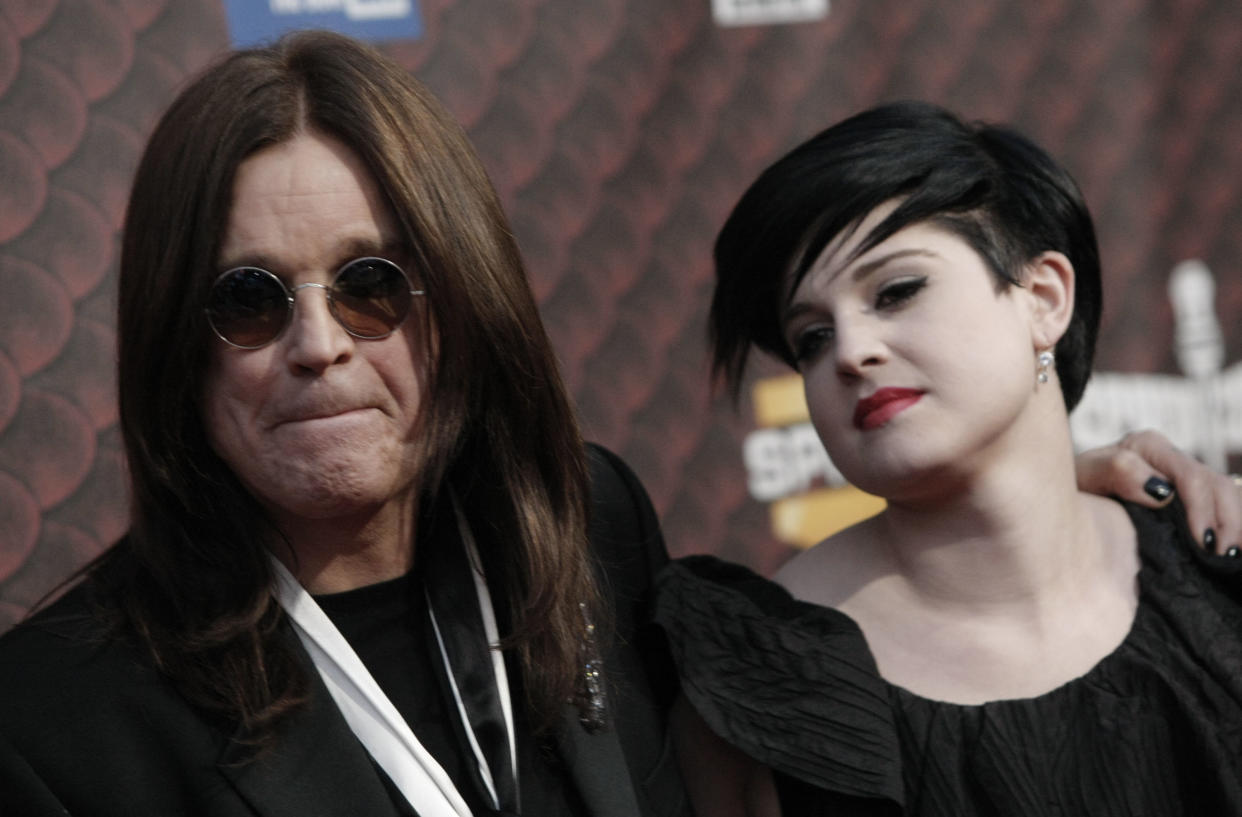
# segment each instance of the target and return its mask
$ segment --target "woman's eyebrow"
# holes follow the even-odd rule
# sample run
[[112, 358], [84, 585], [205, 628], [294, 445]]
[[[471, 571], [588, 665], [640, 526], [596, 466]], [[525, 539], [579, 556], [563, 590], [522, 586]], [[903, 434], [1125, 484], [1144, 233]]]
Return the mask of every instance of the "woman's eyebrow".
[[895, 250], [860, 264], [853, 269], [850, 274], [851, 280], [856, 283], [864, 279], [871, 274], [895, 261], [910, 257], [918, 257], [939, 258], [938, 254], [930, 250], [919, 248], [907, 248]]
[[[852, 283], [860, 282], [875, 272], [894, 262], [910, 257], [916, 257], [939, 258], [938, 254], [932, 251], [920, 248], [907, 248], [894, 250], [877, 257], [856, 265], [848, 274]], [[780, 323], [782, 327], [802, 314], [812, 309], [810, 304], [793, 299], [782, 312]], [[840, 276], [840, 272], [832, 278]]]

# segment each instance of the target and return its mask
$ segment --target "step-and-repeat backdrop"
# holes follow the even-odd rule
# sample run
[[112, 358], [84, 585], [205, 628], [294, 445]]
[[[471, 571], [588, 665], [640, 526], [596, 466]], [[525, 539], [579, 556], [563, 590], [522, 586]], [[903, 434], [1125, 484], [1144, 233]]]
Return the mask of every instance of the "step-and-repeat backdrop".
[[1096, 378], [1073, 422], [1081, 445], [1114, 439], [1126, 430], [1154, 425], [1219, 468], [1242, 451], [1242, 187], [1242, 4], [1226, 0], [504, 0], [7, 0], [0, 5], [0, 630], [8, 626], [55, 583], [126, 530], [126, 481], [115, 407], [113, 326], [118, 239], [129, 181], [145, 137], [179, 86], [233, 43], [262, 39], [289, 25], [325, 26], [388, 39], [380, 46], [433, 89], [468, 129], [505, 201], [588, 437], [615, 449], [634, 467], [654, 498], [672, 553], [713, 552], [769, 572], [795, 548], [875, 506], [842, 483], [808, 427], [797, 381], [772, 363], [759, 365], [737, 408], [713, 396], [706, 375], [704, 320], [711, 287], [710, 247], [717, 229], [744, 186], [782, 151], [842, 116], [884, 99], [921, 98], [946, 104], [969, 117], [1013, 122], [1051, 150], [1076, 174], [1098, 219], [1108, 295]]

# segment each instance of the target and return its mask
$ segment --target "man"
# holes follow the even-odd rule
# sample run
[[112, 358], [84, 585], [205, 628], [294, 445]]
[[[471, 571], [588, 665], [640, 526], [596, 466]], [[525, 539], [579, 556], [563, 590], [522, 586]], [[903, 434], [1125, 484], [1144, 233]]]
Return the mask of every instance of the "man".
[[[410, 813], [441, 814], [499, 811], [551, 814], [680, 813], [674, 772], [652, 801], [636, 783], [661, 776], [664, 702], [646, 682], [636, 621], [645, 581], [665, 556], [650, 506], [629, 472], [606, 453], [592, 452], [596, 557], [617, 569], [607, 604], [601, 600], [587, 552], [588, 461], [510, 231], [488, 179], [459, 128], [419, 84], [374, 52], [340, 36], [308, 33], [269, 49], [235, 54], [187, 88], [159, 123], [136, 175], [122, 248], [119, 335], [121, 412], [133, 484], [133, 527], [69, 596], [5, 640], [2, 724], [38, 794], [76, 814]], [[386, 585], [387, 595], [350, 606], [348, 591]], [[609, 668], [607, 695], [598, 674], [601, 657]]]
[[[120, 273], [119, 387], [133, 498], [132, 529], [69, 593], [0, 640], [0, 802], [5, 814], [419, 815], [676, 815], [686, 813], [684, 794], [666, 743], [665, 718], [676, 684], [643, 624], [647, 582], [667, 557], [649, 501], [628, 469], [604, 451], [584, 449], [514, 243], [494, 192], [461, 130], [419, 84], [372, 50], [335, 34], [309, 33], [229, 57], [186, 89], [159, 122], [139, 166], [126, 219]], [[1150, 472], [1124, 454], [1101, 459], [1103, 474], [1128, 462], [1140, 485]]]

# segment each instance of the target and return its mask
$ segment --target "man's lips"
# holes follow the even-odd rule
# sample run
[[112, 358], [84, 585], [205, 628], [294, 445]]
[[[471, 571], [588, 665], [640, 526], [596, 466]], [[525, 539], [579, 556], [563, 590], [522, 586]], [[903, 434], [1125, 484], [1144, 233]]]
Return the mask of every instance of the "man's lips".
[[321, 420], [328, 420], [366, 411], [374, 407], [366, 406], [342, 407], [310, 409], [303, 411], [295, 411], [282, 414], [275, 426]]
[[854, 426], [863, 432], [881, 427], [898, 414], [918, 402], [925, 393], [918, 389], [888, 387], [880, 389], [858, 402], [853, 417]]

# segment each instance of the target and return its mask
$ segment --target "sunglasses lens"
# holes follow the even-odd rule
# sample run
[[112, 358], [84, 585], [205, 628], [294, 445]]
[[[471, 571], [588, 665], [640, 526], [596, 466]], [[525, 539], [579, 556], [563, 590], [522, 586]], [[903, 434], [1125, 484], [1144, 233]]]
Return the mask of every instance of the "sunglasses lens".
[[214, 285], [207, 309], [208, 318], [215, 331], [228, 342], [243, 348], [257, 348], [270, 342], [279, 335], [286, 321], [289, 308], [288, 295], [284, 287], [274, 275], [262, 269], [242, 267], [228, 271]]
[[412, 298], [410, 283], [400, 268], [391, 262], [377, 258], [362, 258], [349, 263], [338, 273], [332, 288], [332, 307], [337, 318], [348, 331], [361, 338], [379, 338], [389, 335], [400, 326], [408, 314]]

